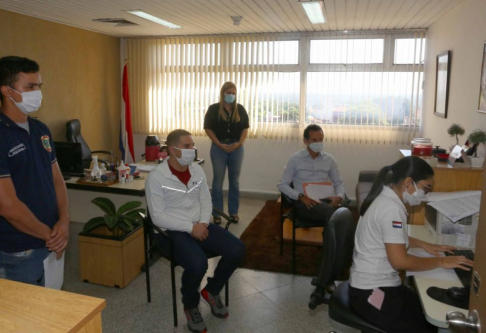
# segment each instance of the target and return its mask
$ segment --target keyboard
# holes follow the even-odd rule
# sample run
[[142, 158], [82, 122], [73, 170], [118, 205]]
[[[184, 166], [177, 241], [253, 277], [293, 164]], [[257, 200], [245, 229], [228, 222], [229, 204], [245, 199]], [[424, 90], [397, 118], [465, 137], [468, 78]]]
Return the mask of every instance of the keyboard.
[[[463, 285], [466, 289], [470, 289], [471, 287], [472, 275], [472, 268], [470, 271], [466, 271], [459, 268], [454, 268], [455, 272], [458, 277]], [[445, 253], [446, 256], [463, 256], [470, 260], [474, 261], [474, 252], [471, 250], [455, 250], [453, 254], [446, 252]]]

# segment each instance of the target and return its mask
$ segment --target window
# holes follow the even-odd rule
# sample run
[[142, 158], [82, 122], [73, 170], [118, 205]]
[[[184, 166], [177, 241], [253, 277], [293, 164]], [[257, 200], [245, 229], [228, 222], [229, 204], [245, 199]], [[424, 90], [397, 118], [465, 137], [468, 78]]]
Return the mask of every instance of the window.
[[384, 142], [406, 142], [417, 130], [420, 119], [422, 96], [421, 83], [423, 79], [425, 39], [424, 31], [404, 32], [342, 32], [299, 34], [262, 34], [247, 36], [197, 37], [157, 39], [127, 39], [126, 53], [130, 61], [129, 73], [132, 105], [134, 111], [134, 132], [164, 134], [176, 128], [184, 128], [196, 135], [203, 134], [203, 121], [208, 106], [219, 101], [219, 91], [224, 82], [231, 81], [237, 85], [237, 99], [250, 113], [250, 136], [300, 138], [303, 127], [310, 123], [322, 124], [329, 140], [380, 140]]
[[403, 38], [401, 39], [395, 39], [394, 64], [423, 64], [425, 57], [425, 38]]
[[311, 40], [310, 47], [310, 64], [317, 64], [322, 63], [327, 64], [359, 64], [382, 63], [383, 61], [384, 39], [332, 39], [330, 40]]

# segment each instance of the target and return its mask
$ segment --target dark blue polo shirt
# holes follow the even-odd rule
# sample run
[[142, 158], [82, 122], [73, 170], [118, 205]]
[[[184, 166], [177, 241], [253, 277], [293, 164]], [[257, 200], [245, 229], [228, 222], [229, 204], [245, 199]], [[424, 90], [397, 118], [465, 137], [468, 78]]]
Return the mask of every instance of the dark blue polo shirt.
[[[0, 111], [0, 178], [11, 178], [14, 185], [17, 197], [24, 203], [41, 222], [52, 228], [58, 220], [58, 210], [52, 170], [52, 163], [56, 162], [56, 156], [50, 131], [46, 125], [39, 121], [29, 117], [28, 121], [30, 129], [30, 134], [24, 129], [20, 127]], [[45, 241], [21, 232], [16, 229], [4, 218], [0, 215], [0, 250], [9, 253], [45, 247]]]

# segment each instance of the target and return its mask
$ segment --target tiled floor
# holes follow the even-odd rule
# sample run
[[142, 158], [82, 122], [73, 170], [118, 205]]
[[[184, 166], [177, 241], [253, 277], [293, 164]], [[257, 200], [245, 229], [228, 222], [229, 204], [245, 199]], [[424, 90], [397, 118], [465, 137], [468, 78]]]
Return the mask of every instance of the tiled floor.
[[[238, 269], [230, 280], [230, 315], [226, 320], [213, 317], [206, 303], [201, 302], [202, 313], [209, 332], [356, 332], [333, 322], [332, 327], [327, 312], [327, 305], [321, 305], [313, 311], [307, 306], [312, 289], [309, 277], [273, 273], [243, 269]], [[150, 273], [152, 284], [152, 303], [147, 303], [145, 284], [145, 274], [141, 274], [124, 289], [117, 289], [80, 282], [77, 236], [83, 225], [79, 223], [73, 223], [71, 229], [71, 240], [66, 256], [66, 273], [63, 290], [94, 296], [107, 299], [107, 306], [102, 315], [104, 332], [189, 332], [183, 312], [178, 290], [178, 309], [179, 327], [173, 328], [170, 279], [170, 268], [166, 260], [161, 259], [152, 266]], [[231, 232], [239, 237], [264, 204], [264, 200], [242, 199], [240, 211], [241, 223], [231, 226]], [[212, 274], [218, 259], [211, 259], [208, 272]], [[178, 267], [176, 272], [177, 288], [180, 289], [180, 279], [182, 270]]]

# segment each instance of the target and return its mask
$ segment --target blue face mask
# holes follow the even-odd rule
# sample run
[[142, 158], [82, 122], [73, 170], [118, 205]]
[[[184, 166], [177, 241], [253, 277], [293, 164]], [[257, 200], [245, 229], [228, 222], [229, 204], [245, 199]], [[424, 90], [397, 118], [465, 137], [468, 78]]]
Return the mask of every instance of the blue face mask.
[[232, 94], [224, 94], [224, 99], [226, 103], [230, 103], [230, 104], [235, 102], [236, 96]]

